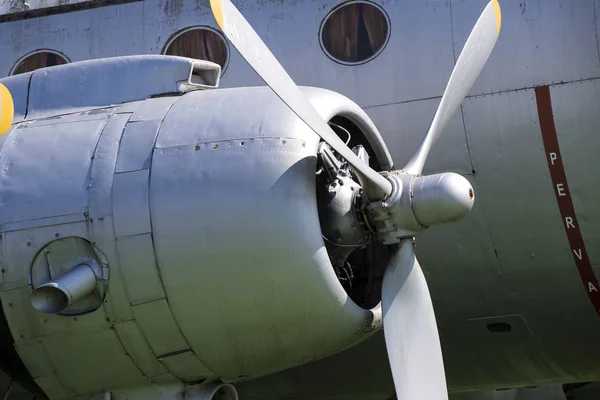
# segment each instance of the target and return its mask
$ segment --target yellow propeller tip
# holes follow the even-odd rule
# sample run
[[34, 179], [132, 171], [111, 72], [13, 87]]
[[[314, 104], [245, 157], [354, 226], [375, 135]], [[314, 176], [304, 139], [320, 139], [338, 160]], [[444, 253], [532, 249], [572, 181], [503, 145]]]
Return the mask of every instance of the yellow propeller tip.
[[210, 0], [211, 10], [212, 8], [213, 15], [218, 25], [222, 30], [223, 28], [223, 21], [222, 4], [221, 0]]
[[501, 20], [502, 20], [500, 4], [499, 4], [498, 0], [492, 0], [493, 2], [496, 20], [497, 32], [498, 36], [500, 34], [501, 26]]
[[13, 122], [14, 116], [14, 105], [12, 97], [9, 90], [4, 85], [0, 83], [0, 136], [8, 132]]

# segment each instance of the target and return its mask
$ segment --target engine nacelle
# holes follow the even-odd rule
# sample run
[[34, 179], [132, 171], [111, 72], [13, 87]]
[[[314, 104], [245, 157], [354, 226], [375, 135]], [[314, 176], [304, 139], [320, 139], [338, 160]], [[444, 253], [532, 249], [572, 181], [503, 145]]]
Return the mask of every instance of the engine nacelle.
[[[0, 139], [0, 262], [0, 300], [19, 356], [39, 387], [52, 399], [147, 382], [194, 382], [217, 378], [234, 382], [279, 371], [333, 354], [360, 342], [382, 326], [379, 308], [369, 310], [359, 307], [349, 297], [335, 275], [322, 236], [316, 198], [315, 175], [318, 138], [268, 87], [205, 90], [211, 74], [200, 84], [193, 78], [196, 61], [174, 57], [161, 58], [171, 73], [129, 70], [150, 65], [141, 57], [137, 67], [131, 58], [100, 61], [112, 75], [142, 76], [153, 88], [120, 89], [122, 97], [86, 90], [82, 85], [102, 77], [109, 86], [111, 81], [94, 62], [76, 63], [46, 69], [2, 81], [15, 96], [16, 125]], [[336, 93], [305, 87], [304, 91], [326, 120], [338, 116], [348, 118], [367, 135], [374, 152], [385, 169], [392, 167], [388, 153], [371, 121], [356, 104]], [[94, 259], [98, 286], [83, 276], [79, 296], [39, 311], [32, 306], [32, 293], [67, 272]]]

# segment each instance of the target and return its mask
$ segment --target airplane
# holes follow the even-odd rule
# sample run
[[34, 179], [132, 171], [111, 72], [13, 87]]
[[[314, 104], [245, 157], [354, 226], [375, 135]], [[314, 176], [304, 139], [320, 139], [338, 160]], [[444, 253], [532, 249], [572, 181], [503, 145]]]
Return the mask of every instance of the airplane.
[[[283, 149], [313, 148], [320, 161], [317, 182], [340, 170], [351, 188], [363, 187], [365, 182], [380, 181], [356, 160], [369, 161], [376, 170], [394, 170], [409, 161], [440, 102], [440, 97], [481, 5], [476, 2], [434, 2], [414, 11], [399, 2], [380, 4], [404, 13], [405, 30], [418, 30], [402, 59], [390, 38], [382, 51], [365, 64], [331, 62], [332, 53], [321, 57], [331, 63], [317, 68], [304, 54], [322, 50], [311, 35], [309, 45], [294, 47], [291, 57], [286, 27], [301, 22], [294, 12], [315, 4], [297, 1], [285, 12], [279, 4], [242, 3], [253, 27], [265, 26], [269, 45], [297, 82], [319, 81], [345, 96], [308, 87], [300, 89], [321, 115], [348, 144], [317, 147], [317, 136], [268, 87], [238, 90], [233, 87], [259, 83], [242, 59], [258, 56], [258, 69], [270, 53], [243, 53], [233, 31], [222, 30], [233, 45], [224, 75], [216, 64], [162, 57], [106, 59], [42, 69], [4, 79], [15, 100], [15, 130], [0, 137], [3, 142], [1, 292], [2, 308], [7, 324], [2, 329], [2, 355], [11, 373], [40, 396], [56, 398], [96, 395], [98, 399], [180, 395], [185, 381], [185, 395], [221, 398], [388, 398], [395, 393], [413, 398], [408, 390], [440, 390], [442, 379], [426, 379], [432, 368], [413, 374], [412, 382], [394, 387], [397, 371], [390, 372], [387, 339], [385, 317], [377, 314], [384, 271], [390, 257], [388, 247], [375, 242], [352, 254], [351, 267], [318, 268], [311, 280], [272, 265], [275, 257], [290, 262], [306, 256], [293, 239], [311, 223], [301, 196], [316, 190], [297, 176], [308, 160], [286, 169], [287, 177], [274, 182], [267, 199], [254, 173], [267, 170], [269, 158], [241, 170], [234, 161], [251, 146], [264, 145], [269, 156]], [[524, 1], [503, 4], [504, 26], [497, 46], [468, 97], [446, 127], [423, 166], [426, 176], [449, 171], [466, 178], [474, 192], [473, 211], [461, 221], [434, 227], [418, 235], [415, 250], [429, 286], [443, 350], [444, 370], [451, 393], [491, 389], [486, 398], [515, 398], [516, 391], [494, 389], [553, 384], [538, 391], [550, 399], [549, 391], [580, 400], [595, 384], [559, 386], [555, 384], [597, 381], [597, 286], [593, 266], [597, 220], [592, 187], [598, 164], [594, 136], [599, 92], [596, 2], [557, 1], [549, 5]], [[33, 309], [31, 292], [54, 274], [51, 267], [71, 252], [83, 252], [97, 274], [97, 296], [55, 316]], [[31, 19], [6, 19], [0, 26], [1, 37], [17, 42], [49, 39], [17, 27], [52, 26], [76, 16], [43, 9]], [[325, 328], [317, 322], [325, 315], [316, 272], [329, 278], [325, 286], [338, 292], [334, 299], [362, 320], [357, 331], [349, 332], [332, 323]], [[110, 95], [124, 94], [130, 87], [154, 89], [184, 63], [190, 81], [152, 99], [115, 106]], [[267, 129], [254, 141], [214, 138], [191, 146], [190, 126], [208, 135], [228, 128]], [[140, 12], [125, 4], [84, 12], [119, 19]], [[180, 158], [189, 164], [153, 176], [137, 140], [152, 151], [152, 173]], [[77, 187], [77, 165], [90, 165], [86, 182], [99, 182], [100, 188]], [[161, 125], [161, 134], [153, 148], [142, 128]], [[343, 246], [320, 243], [319, 251], [345, 257]], [[445, 25], [438, 34], [431, 24], [418, 26], [420, 13]], [[360, 116], [364, 126], [337, 114], [336, 106]], [[22, 60], [6, 57], [1, 62], [17, 71]], [[333, 337], [307, 347], [318, 331]], [[337, 159], [338, 148], [354, 161], [351, 167]], [[182, 258], [178, 271], [157, 269]], [[327, 2], [317, 12], [335, 14], [336, 6]], [[212, 367], [224, 370], [223, 383], [215, 382]], [[115, 178], [92, 166], [108, 167], [116, 166]], [[144, 3], [164, 7], [168, 18], [173, 3]], [[297, 314], [312, 305], [321, 306], [316, 313]], [[181, 15], [197, 5], [178, 4]], [[232, 319], [227, 308], [236, 306], [239, 319]], [[352, 323], [339, 317], [330, 312], [329, 321]], [[205, 165], [193, 158], [209, 151]], [[91, 137], [80, 134], [80, 126], [95, 132]], [[278, 322], [261, 308], [277, 311]], [[140, 188], [148, 193], [140, 199], [133, 194]], [[185, 92], [173, 104], [173, 91]], [[28, 267], [14, 268], [15, 257]], [[322, 20], [308, 18], [311, 29]], [[318, 218], [333, 210], [319, 208]], [[207, 6], [195, 11], [206, 18]], [[349, 98], [356, 97], [365, 114]], [[538, 389], [522, 389], [524, 397]], [[83, 141], [99, 139], [96, 147]], [[188, 184], [201, 179], [202, 188]], [[192, 206], [194, 214], [179, 214]], [[450, 61], [439, 62], [441, 51]], [[40, 308], [57, 303], [40, 301]], [[155, 117], [169, 111], [164, 121]], [[218, 160], [223, 151], [230, 160]]]

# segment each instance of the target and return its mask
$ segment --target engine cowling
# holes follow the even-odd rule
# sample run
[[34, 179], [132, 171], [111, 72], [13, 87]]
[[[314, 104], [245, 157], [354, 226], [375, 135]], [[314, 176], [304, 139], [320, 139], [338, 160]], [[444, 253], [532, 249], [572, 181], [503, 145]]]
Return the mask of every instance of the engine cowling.
[[[78, 90], [72, 76], [91, 82], [109, 70], [117, 76], [119, 69], [105, 62], [73, 64], [42, 70], [5, 82], [15, 95], [16, 126], [0, 139], [1, 152], [0, 219], [2, 274], [0, 299], [18, 354], [34, 380], [51, 399], [130, 385], [159, 384], [172, 381], [191, 382], [217, 378], [232, 382], [272, 373], [333, 354], [360, 342], [381, 327], [380, 308], [361, 307], [352, 300], [337, 278], [322, 236], [316, 190], [318, 137], [266, 87], [207, 90], [174, 83], [175, 93], [163, 89], [142, 98], [126, 97], [126, 103], [107, 103], [103, 94]], [[343, 117], [363, 134], [382, 168], [391, 169], [390, 157], [374, 125], [356, 104], [335, 92], [305, 87], [308, 97], [327, 120]], [[96, 274], [95, 287], [88, 278], [83, 296], [58, 308], [32, 307], [32, 291], [71, 272], [84, 263]], [[187, 70], [178, 67], [155, 78], [181, 82]], [[135, 62], [117, 59], [122, 68], [135, 68]], [[197, 66], [187, 60], [190, 77]], [[64, 87], [76, 88], [65, 94]]]

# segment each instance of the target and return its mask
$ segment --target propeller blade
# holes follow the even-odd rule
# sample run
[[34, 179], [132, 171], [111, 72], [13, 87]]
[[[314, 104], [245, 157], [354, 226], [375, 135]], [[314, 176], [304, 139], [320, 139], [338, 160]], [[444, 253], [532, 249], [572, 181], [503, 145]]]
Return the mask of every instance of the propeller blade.
[[426, 135], [417, 151], [404, 168], [405, 172], [412, 174], [421, 174], [428, 155], [433, 145], [472, 87], [488, 59], [497, 41], [501, 26], [501, 13], [500, 6], [497, 0], [491, 0], [482, 13], [465, 44], [456, 64], [448, 83], [439, 106]]
[[411, 399], [425, 399], [440, 400], [448, 398], [442, 354], [433, 307], [426, 281], [413, 249], [412, 240], [406, 239], [400, 243], [400, 249], [394, 253], [384, 274], [382, 293], [383, 326], [389, 360], [396, 390], [396, 398], [400, 400]]
[[8, 132], [13, 122], [14, 114], [14, 105], [12, 97], [9, 90], [2, 84], [0, 84], [0, 135], [3, 135]]
[[248, 63], [261, 78], [294, 113], [337, 152], [353, 167], [368, 198], [372, 200], [381, 200], [387, 198], [392, 189], [391, 183], [385, 178], [366, 164], [351, 151], [315, 110], [268, 48], [230, 0], [210, 0], [212, 12], [219, 26], [230, 41]]

